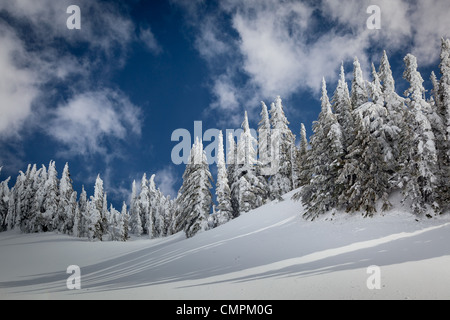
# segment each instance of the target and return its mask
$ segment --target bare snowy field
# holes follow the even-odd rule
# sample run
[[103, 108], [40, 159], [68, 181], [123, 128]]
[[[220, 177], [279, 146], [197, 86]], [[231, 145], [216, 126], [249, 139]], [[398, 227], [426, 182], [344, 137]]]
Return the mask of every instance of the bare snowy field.
[[[7, 299], [385, 299], [450, 299], [450, 215], [419, 221], [398, 206], [383, 216], [379, 215], [371, 219], [345, 215], [335, 218], [330, 214], [318, 221], [308, 222], [300, 218], [299, 204], [290, 200], [291, 192], [283, 202], [269, 204], [246, 214], [220, 227], [186, 240], [183, 233], [157, 240], [137, 239], [127, 242], [93, 242], [53, 233], [41, 234], [21, 234], [15, 231], [0, 233], [0, 299]], [[68, 265], [78, 265], [81, 269], [81, 290], [69, 290], [65, 284], [69, 276], [66, 272]], [[370, 290], [367, 285], [368, 277], [367, 268], [373, 265], [380, 266], [382, 288]]]

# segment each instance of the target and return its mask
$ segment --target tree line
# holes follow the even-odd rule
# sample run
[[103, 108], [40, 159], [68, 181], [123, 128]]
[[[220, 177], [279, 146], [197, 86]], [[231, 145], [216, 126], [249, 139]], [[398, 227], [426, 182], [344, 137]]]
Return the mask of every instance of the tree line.
[[[353, 62], [353, 78], [350, 91], [342, 64], [337, 86], [331, 99], [328, 95], [326, 81], [322, 80], [321, 111], [317, 120], [313, 124], [313, 134], [308, 142], [305, 126], [301, 124], [299, 145], [289, 126], [280, 96], [270, 104], [270, 109], [262, 102], [257, 138], [251, 134], [248, 117], [245, 112], [240, 136], [236, 139], [231, 132], [227, 137], [227, 150], [224, 149], [224, 137], [220, 131], [217, 152], [217, 175], [215, 183], [206, 158], [202, 141], [197, 138], [193, 144], [183, 177], [183, 183], [175, 199], [166, 196], [156, 187], [153, 174], [149, 179], [144, 173], [139, 187], [133, 180], [129, 206], [124, 202], [120, 212], [108, 203], [100, 175], [96, 179], [93, 197], [88, 197], [83, 187], [79, 197], [73, 189], [68, 164], [64, 168], [61, 179], [58, 179], [54, 161], [50, 162], [48, 169], [29, 165], [25, 173], [20, 172], [13, 187], [9, 189], [9, 178], [0, 183], [0, 230], [19, 228], [22, 232], [37, 232], [56, 231], [93, 240], [127, 240], [131, 234], [152, 238], [163, 237], [183, 231], [188, 237], [223, 224], [270, 201], [279, 200], [288, 192], [300, 188], [293, 198], [302, 202], [305, 208], [304, 218], [312, 220], [329, 211], [362, 212], [369, 217], [379, 210], [389, 210], [392, 206], [388, 198], [395, 190], [402, 193], [403, 201], [416, 215], [442, 214], [450, 208], [450, 40], [442, 39], [440, 71], [440, 79], [431, 73], [433, 88], [428, 98], [415, 56], [408, 54], [404, 59], [405, 67], [404, 78], [410, 85], [402, 96], [396, 93], [395, 82], [386, 52], [384, 51], [378, 71], [372, 63], [371, 81], [365, 81], [358, 58]], [[216, 200], [211, 192], [214, 182]]]

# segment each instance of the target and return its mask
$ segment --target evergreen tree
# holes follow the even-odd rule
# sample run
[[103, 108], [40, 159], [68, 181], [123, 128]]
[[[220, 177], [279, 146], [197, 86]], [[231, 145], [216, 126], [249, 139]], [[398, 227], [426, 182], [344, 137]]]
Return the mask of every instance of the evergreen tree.
[[144, 172], [141, 182], [141, 187], [140, 194], [138, 198], [138, 202], [140, 218], [143, 228], [143, 233], [149, 235], [150, 238], [153, 233], [153, 220], [151, 219], [150, 204], [148, 182], [146, 178], [146, 174]]
[[89, 223], [88, 221], [89, 238], [91, 241], [97, 239], [101, 241], [103, 240], [103, 235], [106, 233], [104, 219], [104, 200], [103, 181], [99, 174], [96, 179], [94, 190], [94, 196], [90, 198], [89, 209]]
[[143, 231], [141, 218], [140, 211], [140, 207], [137, 194], [136, 186], [136, 182], [134, 181], [133, 180], [132, 187], [131, 201], [130, 208], [130, 232], [138, 236], [142, 235]]
[[[79, 209], [77, 201], [77, 192], [73, 191], [69, 200], [68, 206], [66, 207], [66, 211], [65, 215], [67, 218], [66, 217], [64, 232], [71, 235], [77, 236], [78, 233], [79, 235], [79, 230], [74, 231], [75, 226], [78, 230], [79, 226], [79, 217]], [[74, 220], [77, 219], [77, 221]]]
[[298, 182], [296, 188], [306, 185], [310, 181], [311, 177], [310, 175], [311, 169], [309, 165], [308, 158], [309, 156], [308, 143], [305, 126], [302, 122], [301, 126], [300, 137], [300, 146], [298, 154], [298, 165], [299, 169], [298, 178]]
[[235, 141], [233, 133], [229, 132], [227, 139], [227, 145], [228, 149], [227, 154], [227, 175], [230, 191], [232, 211], [233, 213], [233, 218], [239, 216], [239, 205], [236, 193], [233, 193], [232, 188], [235, 183], [236, 171], [238, 167], [236, 160], [237, 147]]
[[174, 233], [183, 230], [188, 238], [192, 237], [198, 232], [206, 230], [208, 218], [212, 204], [212, 196], [210, 190], [212, 186], [211, 182], [212, 180], [202, 142], [197, 137], [191, 151], [189, 161], [183, 176], [183, 183], [180, 189], [177, 201], [177, 214], [174, 226]]
[[443, 137], [437, 142], [440, 177], [438, 199], [444, 211], [450, 209], [450, 175], [450, 39], [442, 39], [441, 47], [440, 64], [440, 68], [441, 78], [439, 84], [437, 98], [435, 99], [437, 103], [437, 112], [442, 121], [442, 133]]
[[36, 180], [36, 191], [35, 196], [33, 202], [31, 206], [32, 214], [30, 225], [33, 228], [28, 232], [42, 232], [43, 230], [44, 220], [42, 215], [44, 211], [43, 204], [47, 193], [46, 186], [46, 182], [48, 178], [46, 167], [43, 165], [38, 174]]
[[127, 211], [127, 206], [125, 202], [123, 202], [122, 208], [120, 216], [121, 222], [121, 229], [120, 240], [123, 241], [127, 241], [129, 238], [129, 215]]
[[369, 84], [372, 101], [364, 103], [354, 110], [355, 130], [356, 133], [354, 142], [348, 148], [348, 152], [343, 169], [338, 180], [345, 188], [339, 198], [339, 207], [345, 208], [347, 212], [354, 212], [362, 210], [366, 211], [366, 216], [371, 216], [377, 211], [376, 204], [379, 199], [383, 200], [383, 210], [388, 210], [391, 206], [388, 200], [388, 196], [390, 192], [389, 177], [386, 162], [387, 158], [385, 155], [388, 144], [386, 140], [385, 133], [387, 118], [387, 111], [384, 105], [380, 81], [373, 65], [372, 65], [374, 81]]
[[56, 228], [53, 223], [54, 222], [54, 218], [57, 214], [59, 199], [59, 181], [57, 177], [57, 172], [55, 166], [55, 161], [50, 161], [47, 174], [47, 180], [45, 186], [46, 193], [43, 204], [42, 215], [41, 213], [42, 221], [41, 230], [45, 232], [48, 231], [52, 231]]
[[233, 218], [233, 209], [231, 203], [231, 193], [228, 181], [227, 172], [225, 161], [223, 138], [222, 130], [220, 131], [218, 140], [217, 163], [217, 167], [218, 171], [217, 175], [216, 194], [217, 204], [218, 202], [217, 211], [217, 225], [223, 224], [227, 222]]
[[235, 206], [237, 207], [238, 212], [247, 212], [264, 204], [268, 196], [268, 189], [265, 178], [259, 174], [257, 165], [258, 163], [256, 158], [257, 154], [255, 147], [257, 143], [256, 139], [252, 135], [249, 126], [247, 112], [245, 112], [244, 120], [242, 124], [243, 131], [238, 142], [237, 152], [236, 156], [237, 160], [237, 165], [235, 169], [235, 174], [231, 188], [232, 199], [236, 202]]
[[[353, 142], [354, 138], [354, 134], [353, 130], [354, 126], [354, 122], [352, 112], [352, 106], [347, 83], [345, 77], [345, 73], [343, 65], [341, 65], [340, 78], [332, 100], [333, 106], [337, 120], [341, 128], [343, 150], [345, 155], [348, 146]], [[359, 83], [363, 82], [363, 78], [355, 80], [355, 82]], [[356, 74], [362, 76], [362, 73], [358, 73]], [[358, 97], [358, 102], [360, 99]]]
[[332, 209], [337, 207], [338, 198], [344, 188], [337, 182], [342, 166], [342, 158], [344, 154], [343, 147], [343, 140], [341, 128], [336, 117], [332, 112], [330, 103], [328, 98], [325, 79], [322, 80], [322, 92], [321, 103], [322, 109], [318, 121], [314, 122], [313, 127], [314, 134], [311, 138], [311, 148], [308, 159], [309, 164], [312, 169], [311, 176], [311, 180], [308, 185], [304, 186], [293, 198], [302, 200], [307, 209], [304, 215], [305, 218], [313, 220], [322, 214]]
[[73, 221], [70, 220], [74, 218], [68, 215], [74, 212], [74, 207], [71, 207], [72, 204], [70, 202], [73, 192], [74, 192], [70, 175], [68, 163], [66, 163], [64, 167], [62, 176], [59, 185], [59, 200], [56, 214], [54, 218], [53, 224], [55, 229], [62, 233], [68, 233], [72, 231]]
[[261, 119], [258, 125], [258, 146], [259, 160], [262, 171], [267, 170], [270, 165], [271, 157], [271, 137], [270, 139], [271, 128], [268, 110], [266, 104], [263, 102], [261, 102], [262, 106], [262, 110], [260, 114]]
[[[79, 203], [75, 202], [74, 209], [74, 216], [73, 221], [72, 236], [80, 238], [82, 235], [82, 228], [83, 226], [81, 220], [82, 222], [82, 217], [80, 209]], [[76, 192], [74, 192], [75, 198], [76, 196]]]
[[109, 240], [112, 241], [121, 241], [122, 235], [123, 229], [122, 231], [123, 226], [120, 219], [120, 213], [114, 208], [112, 204], [111, 203], [109, 212], [107, 216]]
[[360, 64], [358, 59], [359, 58], [355, 57], [354, 62], [353, 78], [351, 92], [351, 102], [352, 110], [354, 110], [360, 106], [368, 101], [368, 95]]
[[149, 219], [148, 223], [149, 227], [148, 232], [150, 238], [155, 238], [159, 237], [161, 226], [160, 215], [161, 207], [160, 209], [161, 203], [161, 193], [157, 189], [154, 181], [155, 175], [153, 174], [150, 178], [148, 182], [148, 187], [149, 209]]
[[16, 226], [20, 228], [21, 231], [27, 233], [32, 231], [33, 227], [31, 223], [34, 217], [33, 216], [32, 205], [33, 205], [37, 187], [37, 180], [38, 173], [36, 169], [36, 165], [28, 165], [27, 171], [23, 176], [20, 187], [20, 192], [18, 193], [20, 207], [18, 211], [20, 214], [16, 222]]
[[392, 183], [394, 185], [399, 185], [399, 178], [398, 173], [404, 165], [400, 158], [401, 150], [403, 146], [401, 142], [405, 137], [401, 137], [407, 132], [401, 132], [400, 128], [405, 127], [405, 120], [407, 109], [404, 104], [404, 99], [397, 94], [395, 90], [395, 82], [393, 77], [391, 67], [385, 50], [380, 63], [379, 78], [382, 84], [382, 97], [384, 101], [384, 105], [388, 113], [387, 124], [385, 131], [386, 136], [386, 140], [389, 144], [389, 149], [391, 152], [392, 158], [387, 160], [388, 171], [391, 177]]
[[[0, 231], [3, 231], [7, 230], [7, 224], [8, 226], [7, 220], [9, 201], [10, 194], [10, 190], [8, 186], [9, 180], [10, 182], [10, 177], [0, 183]], [[2, 170], [2, 167], [0, 167], [0, 174]]]
[[295, 138], [288, 126], [289, 123], [285, 116], [281, 99], [278, 95], [275, 102], [271, 104], [271, 120], [272, 132], [271, 130], [272, 155], [271, 159], [274, 163], [273, 167], [277, 169], [277, 171], [269, 180], [269, 187], [270, 193], [269, 195], [271, 199], [281, 199], [281, 196], [293, 189], [293, 164], [295, 157]]
[[80, 213], [79, 228], [79, 237], [87, 237], [89, 232], [88, 225], [89, 227], [88, 221], [89, 217], [88, 216], [88, 199], [87, 194], [84, 188], [84, 186], [82, 186], [82, 190], [79, 198], [78, 205]]
[[439, 206], [436, 202], [438, 198], [436, 194], [437, 186], [437, 178], [436, 174], [438, 166], [437, 159], [437, 154], [435, 146], [435, 139], [430, 122], [426, 116], [424, 110], [432, 109], [424, 98], [425, 90], [423, 86], [423, 80], [420, 74], [417, 70], [417, 59], [413, 55], [409, 54], [404, 59], [406, 67], [404, 77], [411, 85], [405, 93], [406, 98], [406, 103], [410, 110], [407, 119], [407, 123], [410, 127], [409, 131], [411, 135], [405, 146], [407, 155], [407, 164], [402, 172], [403, 182], [403, 192], [405, 200], [410, 199], [412, 203], [411, 207], [416, 214], [423, 214], [427, 209], [427, 205], [431, 205], [438, 212]]

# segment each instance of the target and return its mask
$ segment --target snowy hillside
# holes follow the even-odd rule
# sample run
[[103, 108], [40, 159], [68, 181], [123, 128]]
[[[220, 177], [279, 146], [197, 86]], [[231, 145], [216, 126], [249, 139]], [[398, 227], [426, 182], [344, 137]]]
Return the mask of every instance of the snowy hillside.
[[[378, 215], [370, 219], [364, 219], [358, 215], [353, 216], [328, 214], [313, 222], [300, 219], [299, 204], [289, 199], [295, 191], [284, 196], [285, 202], [273, 202], [244, 214], [226, 224], [187, 239], [183, 232], [161, 239], [134, 238], [127, 242], [95, 242], [54, 233], [22, 234], [15, 230], [0, 233], [0, 299], [46, 299], [50, 298], [77, 299], [248, 299], [450, 299], [450, 219], [449, 215], [416, 221], [415, 216], [404, 211], [398, 204], [384, 216]], [[68, 290], [65, 282], [71, 275], [66, 272], [68, 265], [79, 265], [81, 272], [81, 290]], [[381, 289], [370, 290], [366, 284], [370, 276], [367, 268], [374, 265], [379, 266]]]

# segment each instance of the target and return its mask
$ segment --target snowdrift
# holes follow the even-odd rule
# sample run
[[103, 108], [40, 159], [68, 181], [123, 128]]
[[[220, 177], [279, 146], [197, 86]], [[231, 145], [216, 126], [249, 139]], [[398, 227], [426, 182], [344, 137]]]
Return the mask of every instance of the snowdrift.
[[[284, 196], [284, 201], [271, 203], [245, 214], [222, 226], [187, 239], [183, 233], [156, 240], [134, 238], [128, 242], [93, 242], [53, 233], [21, 234], [16, 231], [0, 233], [0, 299], [7, 299], [389, 299], [450, 299], [450, 216], [442, 216], [429, 219], [418, 219], [397, 203], [391, 211], [364, 219], [361, 215], [329, 214], [313, 222], [301, 219], [302, 209], [300, 203], [290, 200], [295, 191]], [[72, 265], [80, 266], [80, 290], [69, 290], [66, 283], [71, 276], [66, 269]], [[379, 289], [371, 287], [376, 275]], [[378, 274], [372, 273], [371, 266], [377, 266]]]

